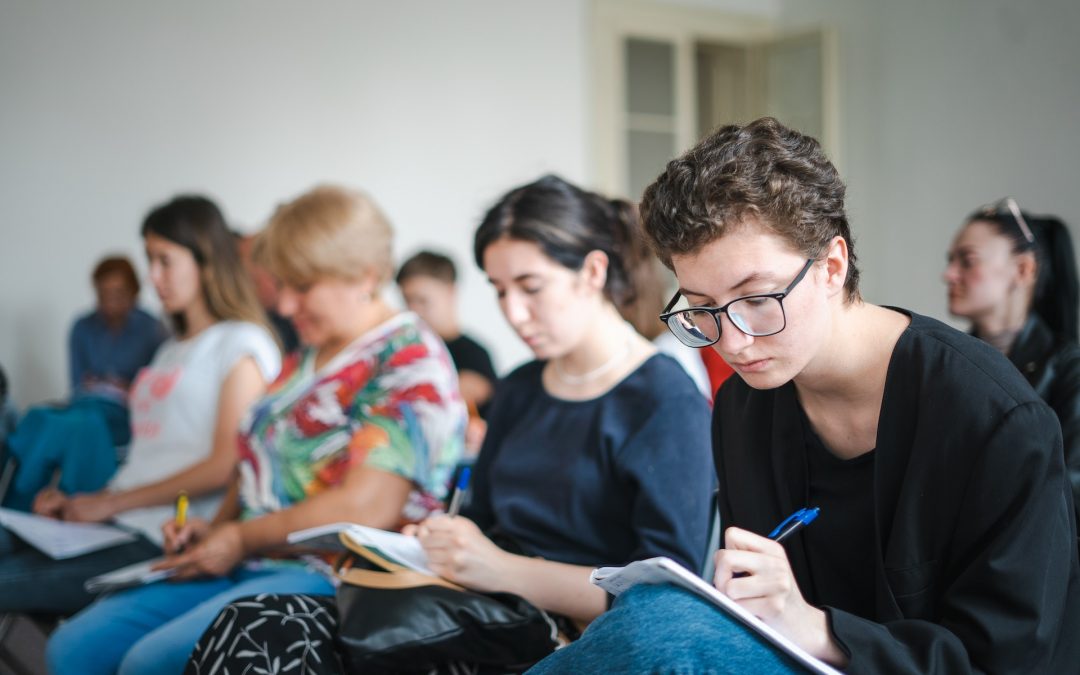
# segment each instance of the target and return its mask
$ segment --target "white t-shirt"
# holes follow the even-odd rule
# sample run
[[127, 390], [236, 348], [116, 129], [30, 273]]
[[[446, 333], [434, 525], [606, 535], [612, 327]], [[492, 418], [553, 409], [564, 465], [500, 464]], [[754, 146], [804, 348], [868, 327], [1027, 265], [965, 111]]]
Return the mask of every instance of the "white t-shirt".
[[654, 345], [662, 352], [674, 358], [683, 368], [691, 378], [699, 390], [706, 399], [711, 400], [712, 396], [710, 381], [706, 367], [699, 350], [682, 344], [670, 331], [666, 330], [653, 340]]
[[[171, 339], [160, 347], [151, 363], [139, 372], [131, 388], [129, 396], [132, 436], [126, 461], [110, 482], [109, 490], [129, 490], [164, 479], [208, 457], [212, 449], [221, 386], [235, 365], [244, 357], [252, 357], [267, 383], [275, 379], [281, 367], [281, 356], [277, 345], [267, 330], [250, 322], [225, 321], [213, 325], [191, 338], [181, 341]], [[155, 542], [161, 543], [160, 525], [173, 515], [173, 506], [161, 505], [132, 510], [119, 514], [115, 520], [140, 531]], [[192, 498], [189, 513], [194, 517], [211, 518], [219, 505], [223, 492]]]

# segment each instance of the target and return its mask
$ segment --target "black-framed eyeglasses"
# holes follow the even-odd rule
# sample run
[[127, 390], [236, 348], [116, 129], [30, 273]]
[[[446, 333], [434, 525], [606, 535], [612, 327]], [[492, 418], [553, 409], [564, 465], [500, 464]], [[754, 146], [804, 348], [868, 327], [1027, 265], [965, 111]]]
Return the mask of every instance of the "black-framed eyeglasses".
[[722, 330], [719, 314], [726, 314], [733, 325], [748, 336], [761, 337], [773, 335], [783, 331], [786, 326], [786, 317], [782, 301], [799, 284], [814, 263], [814, 259], [808, 259], [794, 280], [781, 292], [749, 295], [737, 298], [720, 307], [692, 307], [671, 311], [682, 295], [677, 291], [659, 317], [682, 343], [691, 347], [700, 348], [715, 344], [720, 338]]

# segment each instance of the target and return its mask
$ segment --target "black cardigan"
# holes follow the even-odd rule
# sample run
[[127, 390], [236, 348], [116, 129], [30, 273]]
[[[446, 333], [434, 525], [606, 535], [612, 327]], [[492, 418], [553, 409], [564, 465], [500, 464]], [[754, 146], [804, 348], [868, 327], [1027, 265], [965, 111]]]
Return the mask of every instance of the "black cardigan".
[[1067, 475], [1073, 491], [1074, 506], [1077, 510], [1077, 518], [1080, 523], [1080, 345], [1060, 335], [1055, 335], [1038, 315], [1031, 314], [1009, 352], [1008, 357], [1027, 379], [1038, 395], [1046, 401], [1057, 415], [1061, 426]]
[[[875, 616], [858, 617], [838, 607], [825, 607], [834, 638], [850, 658], [848, 673], [1080, 673], [1080, 579], [1071, 493], [1064, 473], [1059, 426], [1053, 414], [1003, 356], [984, 343], [929, 318], [911, 314], [911, 324], [898, 341], [888, 369], [874, 460], [874, 540], [864, 544], [874, 547]], [[754, 391], [739, 378], [731, 378], [720, 390], [714, 414], [714, 454], [719, 481], [722, 522], [762, 534], [806, 501], [807, 486], [804, 442], [796, 393], [791, 383], [774, 390]], [[786, 545], [796, 579], [808, 602], [816, 603], [802, 538], [796, 534]]]

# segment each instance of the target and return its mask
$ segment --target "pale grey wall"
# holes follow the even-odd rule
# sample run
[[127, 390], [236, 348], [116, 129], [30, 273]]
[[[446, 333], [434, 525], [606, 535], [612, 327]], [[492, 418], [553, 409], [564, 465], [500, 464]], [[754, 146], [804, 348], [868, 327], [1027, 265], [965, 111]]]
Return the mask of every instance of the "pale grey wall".
[[1014, 195], [1025, 209], [1058, 214], [1070, 223], [1075, 239], [1080, 233], [1080, 43], [1074, 35], [1080, 23], [1080, 4], [1072, 0], [1035, 0], [1023, 3], [1000, 0], [907, 0], [900, 2], [853, 0], [785, 0], [780, 14], [790, 26], [822, 23], [838, 27], [841, 50], [843, 163], [858, 242], [865, 259], [866, 294], [872, 301], [901, 305], [946, 319], [945, 292], [940, 280], [946, 248], [965, 215], [979, 205], [1005, 195]]
[[324, 180], [367, 188], [397, 226], [399, 255], [432, 241], [455, 254], [464, 272], [464, 322], [490, 342], [504, 367], [528, 355], [499, 316], [491, 291], [471, 261], [470, 236], [485, 208], [507, 188], [553, 170], [579, 182], [588, 176], [585, 0], [546, 0], [540, 3], [349, 0], [308, 2], [285, 0], [202, 0], [180, 3], [104, 0], [85, 3], [0, 0], [0, 355], [22, 404], [66, 393], [65, 333], [74, 314], [93, 304], [88, 279], [94, 260], [107, 251], [125, 251], [143, 265], [137, 231], [146, 208], [183, 190], [208, 191], [236, 223], [249, 228], [265, 221], [276, 203]]

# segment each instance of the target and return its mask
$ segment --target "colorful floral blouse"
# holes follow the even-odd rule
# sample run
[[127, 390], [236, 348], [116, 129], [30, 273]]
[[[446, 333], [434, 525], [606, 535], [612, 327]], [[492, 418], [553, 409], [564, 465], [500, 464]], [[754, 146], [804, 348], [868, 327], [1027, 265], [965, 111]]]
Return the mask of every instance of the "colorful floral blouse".
[[402, 313], [360, 337], [316, 372], [314, 367], [315, 351], [309, 348], [291, 355], [265, 397], [254, 405], [246, 420], [240, 438], [241, 499], [245, 519], [282, 509], [341, 482], [350, 468], [359, 465], [403, 476], [415, 485], [401, 518], [403, 523], [419, 520], [441, 505], [451, 473], [462, 453], [467, 411], [459, 392], [455, 369], [442, 341], [411, 313]]

